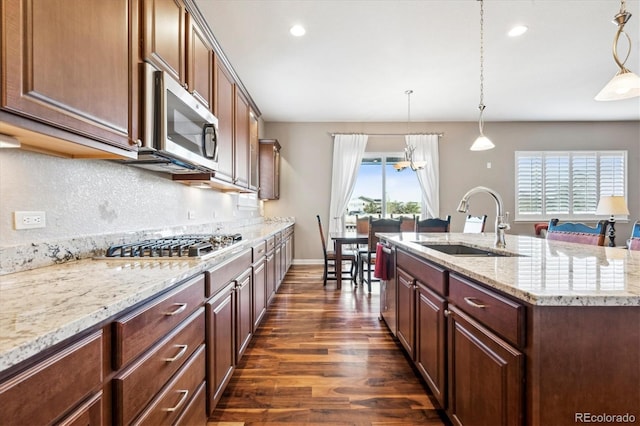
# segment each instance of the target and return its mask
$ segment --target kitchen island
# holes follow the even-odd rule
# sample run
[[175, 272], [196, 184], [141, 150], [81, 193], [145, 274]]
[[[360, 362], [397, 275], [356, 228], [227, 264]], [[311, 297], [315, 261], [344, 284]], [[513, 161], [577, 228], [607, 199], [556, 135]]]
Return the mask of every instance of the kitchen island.
[[[624, 419], [640, 419], [640, 269], [640, 253], [620, 248], [598, 247], [507, 234], [505, 248], [495, 249], [493, 234], [424, 234], [377, 234], [390, 248], [397, 266], [389, 281], [382, 284], [383, 293], [394, 293], [397, 305], [388, 324], [454, 424], [501, 424], [560, 425], [600, 420], [608, 422]], [[386, 319], [384, 308], [381, 304], [381, 316]]]

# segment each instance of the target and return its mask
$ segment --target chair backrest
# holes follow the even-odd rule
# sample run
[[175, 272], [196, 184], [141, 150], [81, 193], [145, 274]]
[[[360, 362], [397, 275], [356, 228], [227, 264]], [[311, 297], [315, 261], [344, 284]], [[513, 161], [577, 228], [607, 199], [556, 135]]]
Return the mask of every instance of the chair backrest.
[[398, 233], [402, 231], [400, 229], [401, 223], [400, 219], [377, 219], [369, 218], [369, 227], [368, 248], [370, 252], [375, 252], [377, 243], [379, 238], [375, 236], [375, 233], [379, 232]]
[[415, 232], [415, 225], [416, 217], [415, 215], [413, 216], [401, 216], [397, 218], [400, 219], [401, 223], [400, 228], [402, 233], [403, 232]]
[[474, 216], [468, 215], [465, 221], [465, 224], [463, 229], [463, 233], [480, 233], [484, 232], [487, 216], [488, 215], [478, 216]]
[[550, 220], [547, 232], [547, 239], [561, 241], [595, 245], [602, 246], [604, 245], [607, 221], [600, 220], [594, 228], [582, 223], [566, 222], [559, 225], [559, 219], [555, 218]]
[[356, 215], [356, 233], [359, 234], [368, 234], [369, 226], [369, 218], [368, 216], [360, 217]]
[[633, 226], [629, 243], [629, 249], [632, 250], [640, 250], [640, 221], [636, 221]]
[[449, 214], [445, 219], [435, 218], [431, 218], [420, 220], [416, 217], [415, 224], [415, 232], [450, 232], [450, 223], [451, 217]]
[[326, 242], [321, 222], [320, 215], [316, 215], [317, 219], [320, 236], [322, 244], [323, 254], [326, 259], [327, 254], [326, 243]]

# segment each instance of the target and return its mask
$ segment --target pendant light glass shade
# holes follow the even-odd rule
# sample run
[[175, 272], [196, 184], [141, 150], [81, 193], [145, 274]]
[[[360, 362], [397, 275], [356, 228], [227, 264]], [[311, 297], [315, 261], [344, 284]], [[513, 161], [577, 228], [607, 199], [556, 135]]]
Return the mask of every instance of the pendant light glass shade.
[[[613, 23], [617, 24], [618, 29], [614, 38], [613, 47], [613, 57], [619, 69], [617, 73], [594, 98], [597, 101], [607, 101], [627, 99], [640, 96], [640, 77], [626, 68], [625, 63], [628, 58], [631, 51], [631, 40], [628, 34], [624, 31], [624, 27], [631, 17], [631, 14], [625, 10], [625, 1], [621, 0], [621, 5], [620, 12], [614, 16]], [[617, 49], [620, 35], [624, 35], [627, 39], [628, 43], [628, 51], [623, 61], [619, 60]]]
[[606, 101], [627, 99], [640, 96], [640, 77], [634, 73], [626, 69], [624, 69], [617, 73], [607, 85], [596, 95], [595, 100], [598, 101]]
[[483, 135], [480, 135], [474, 142], [470, 148], [471, 151], [479, 151], [488, 150], [494, 148], [495, 146], [490, 139]]

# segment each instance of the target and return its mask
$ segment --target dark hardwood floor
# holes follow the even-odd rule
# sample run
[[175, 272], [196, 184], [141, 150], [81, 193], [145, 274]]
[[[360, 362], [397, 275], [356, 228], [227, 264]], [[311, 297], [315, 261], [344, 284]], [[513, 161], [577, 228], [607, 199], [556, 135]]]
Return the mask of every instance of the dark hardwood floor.
[[426, 386], [417, 378], [408, 361], [384, 323], [378, 319], [379, 307], [379, 286], [375, 282], [371, 294], [345, 281], [341, 290], [336, 290], [335, 282], [328, 282], [326, 289], [321, 282], [322, 269], [318, 266], [294, 266], [289, 271], [265, 318], [235, 372], [208, 425], [301, 425], [305, 424], [358, 425], [444, 425], [445, 417], [434, 408]]

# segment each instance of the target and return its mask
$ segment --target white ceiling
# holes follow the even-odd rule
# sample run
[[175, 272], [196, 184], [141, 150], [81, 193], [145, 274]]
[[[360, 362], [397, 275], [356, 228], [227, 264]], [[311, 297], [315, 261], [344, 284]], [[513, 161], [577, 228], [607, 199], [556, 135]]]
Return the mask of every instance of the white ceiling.
[[[407, 120], [407, 89], [411, 89], [411, 121], [474, 121], [478, 120], [480, 2], [471, 0], [196, 0], [214, 35], [267, 122], [382, 122]], [[612, 55], [612, 44], [617, 27], [611, 21], [620, 8], [618, 0], [486, 0], [484, 5], [485, 51], [485, 121], [541, 121], [640, 120], [640, 98], [598, 103], [592, 99], [617, 71]], [[626, 67], [640, 75], [640, 0], [626, 0], [626, 8], [633, 16], [624, 28], [634, 43]], [[519, 38], [510, 38], [505, 34], [515, 24], [526, 24], [530, 30]], [[297, 22], [307, 29], [305, 37], [293, 38], [287, 30]], [[626, 53], [626, 41], [621, 38], [619, 52]]]

